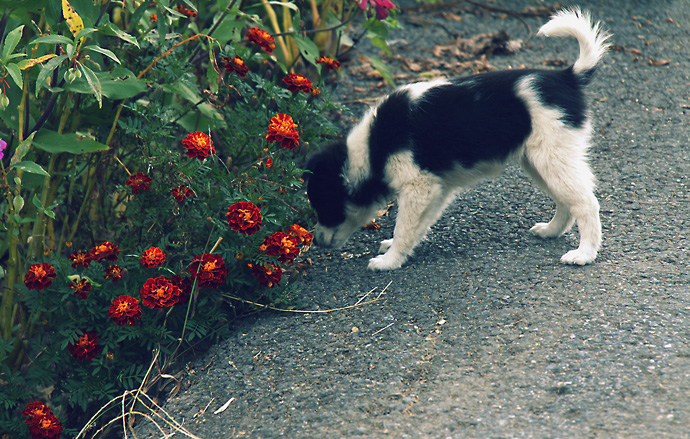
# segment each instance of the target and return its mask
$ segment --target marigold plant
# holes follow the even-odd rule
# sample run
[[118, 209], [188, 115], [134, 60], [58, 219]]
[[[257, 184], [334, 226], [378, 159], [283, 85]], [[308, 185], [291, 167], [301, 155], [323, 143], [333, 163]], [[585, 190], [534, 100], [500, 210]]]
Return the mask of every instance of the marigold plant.
[[137, 173], [130, 176], [130, 178], [126, 181], [125, 185], [130, 186], [133, 194], [138, 194], [141, 192], [145, 192], [151, 189], [150, 185], [152, 181], [150, 177], [143, 173]]
[[181, 292], [179, 287], [170, 280], [162, 276], [157, 276], [159, 277], [149, 279], [145, 282], [140, 291], [140, 295], [142, 303], [145, 306], [152, 309], [157, 309], [164, 308], [175, 305], [179, 301]]
[[188, 271], [197, 282], [197, 285], [201, 288], [208, 288], [215, 289], [225, 282], [227, 276], [229, 271], [222, 257], [218, 255], [210, 254], [196, 255], [189, 267]]
[[56, 277], [55, 270], [53, 266], [47, 263], [40, 264], [33, 264], [24, 278], [24, 283], [29, 289], [42, 290], [50, 286]]
[[225, 214], [229, 227], [235, 231], [247, 235], [252, 235], [259, 231], [263, 224], [260, 209], [254, 204], [250, 202], [242, 201], [233, 204], [228, 208], [228, 212]]
[[80, 361], [91, 361], [102, 351], [102, 347], [98, 342], [99, 338], [94, 331], [86, 331], [82, 330], [76, 341], [68, 344], [67, 348], [72, 357]]
[[294, 123], [292, 117], [286, 114], [281, 113], [271, 119], [267, 131], [266, 138], [268, 142], [280, 142], [282, 147], [293, 151], [299, 144], [299, 134], [297, 130], [298, 125]]
[[115, 299], [109, 308], [108, 315], [118, 326], [131, 326], [137, 323], [141, 319], [142, 313], [139, 300], [133, 297], [126, 295], [121, 295]]
[[196, 158], [202, 161], [207, 158], [215, 154], [215, 148], [212, 140], [207, 134], [200, 132], [194, 132], [187, 135], [182, 141], [182, 147], [187, 150], [185, 153], [189, 158]]
[[166, 257], [165, 253], [161, 249], [157, 247], [151, 247], [147, 249], [140, 255], [139, 260], [142, 266], [146, 268], [154, 268], [161, 267], [165, 261]]

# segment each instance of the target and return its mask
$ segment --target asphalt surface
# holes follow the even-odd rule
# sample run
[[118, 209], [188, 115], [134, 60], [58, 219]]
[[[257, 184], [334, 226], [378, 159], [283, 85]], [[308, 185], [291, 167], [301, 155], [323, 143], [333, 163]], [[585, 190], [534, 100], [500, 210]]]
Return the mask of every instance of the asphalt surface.
[[[307, 255], [314, 264], [299, 287], [302, 306], [313, 313], [264, 313], [236, 322], [232, 338], [216, 346], [192, 365], [183, 389], [164, 409], [190, 432], [201, 438], [690, 438], [690, 315], [688, 146], [690, 134], [690, 8], [689, 0], [635, 1], [580, 1], [612, 34], [616, 50], [608, 53], [588, 90], [595, 126], [590, 160], [597, 177], [604, 241], [596, 263], [581, 268], [558, 264], [560, 256], [577, 245], [577, 229], [562, 238], [544, 241], [527, 232], [534, 223], [551, 219], [554, 207], [517, 166], [463, 194], [448, 210], [410, 260], [397, 272], [367, 272], [367, 260], [375, 255], [379, 241], [392, 236], [394, 211], [379, 220], [382, 229], [358, 232], [341, 252], [312, 248]], [[405, 28], [392, 34], [395, 59], [388, 59], [395, 74], [408, 75], [398, 57], [433, 59], [432, 47], [462, 37], [505, 30], [511, 38], [525, 39], [547, 19], [540, 17], [517, 17], [460, 4], [399, 16]], [[486, 60], [493, 68], [543, 67], [545, 60], [576, 60], [576, 41], [533, 37], [515, 55], [490, 54]], [[354, 60], [344, 69], [338, 90], [345, 100], [372, 98], [386, 91], [376, 76], [361, 78], [349, 73], [361, 61]], [[526, 6], [544, 6], [535, 0], [483, 2], [517, 11]], [[138, 430], [138, 438], [159, 437], [149, 425]], [[363, 302], [378, 300], [352, 309], [329, 311], [355, 304], [364, 296]], [[377, 53], [363, 45], [359, 53]]]

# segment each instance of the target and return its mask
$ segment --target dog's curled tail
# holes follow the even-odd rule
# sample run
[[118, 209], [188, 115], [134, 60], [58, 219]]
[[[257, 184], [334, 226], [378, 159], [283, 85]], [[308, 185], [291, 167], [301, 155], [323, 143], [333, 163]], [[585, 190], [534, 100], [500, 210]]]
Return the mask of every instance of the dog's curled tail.
[[578, 8], [561, 10], [552, 16], [551, 20], [542, 26], [536, 35], [563, 37], [573, 37], [577, 39], [579, 44], [580, 50], [579, 56], [573, 66], [573, 72], [577, 75], [588, 79], [593, 72], [596, 65], [604, 54], [610, 45], [606, 42], [610, 35], [602, 30], [599, 22], [593, 23], [588, 12], [582, 11]]

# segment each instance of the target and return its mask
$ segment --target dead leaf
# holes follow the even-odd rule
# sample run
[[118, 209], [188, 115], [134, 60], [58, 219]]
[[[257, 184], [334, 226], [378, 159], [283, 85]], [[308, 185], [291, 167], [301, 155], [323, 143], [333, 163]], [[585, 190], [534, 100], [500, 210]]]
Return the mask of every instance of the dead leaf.
[[652, 58], [649, 60], [649, 64], [652, 66], [662, 66], [667, 65], [671, 63], [671, 60], [660, 60]]

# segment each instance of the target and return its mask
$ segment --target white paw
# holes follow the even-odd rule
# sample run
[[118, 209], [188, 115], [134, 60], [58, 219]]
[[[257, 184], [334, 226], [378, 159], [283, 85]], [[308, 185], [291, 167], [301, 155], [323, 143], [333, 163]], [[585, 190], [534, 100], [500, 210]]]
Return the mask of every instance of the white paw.
[[377, 252], [381, 253], [384, 253], [391, 247], [393, 243], [393, 239], [389, 239], [381, 241], [379, 251]]
[[536, 223], [530, 230], [530, 232], [542, 238], [549, 238], [558, 237], [559, 233], [553, 230], [549, 227], [550, 223]]
[[407, 258], [388, 253], [381, 255], [369, 260], [368, 269], [373, 271], [380, 270], [393, 270], [399, 268], [405, 260]]
[[597, 255], [597, 251], [592, 249], [576, 249], [568, 252], [560, 258], [561, 263], [572, 265], [585, 265], [593, 262]]

